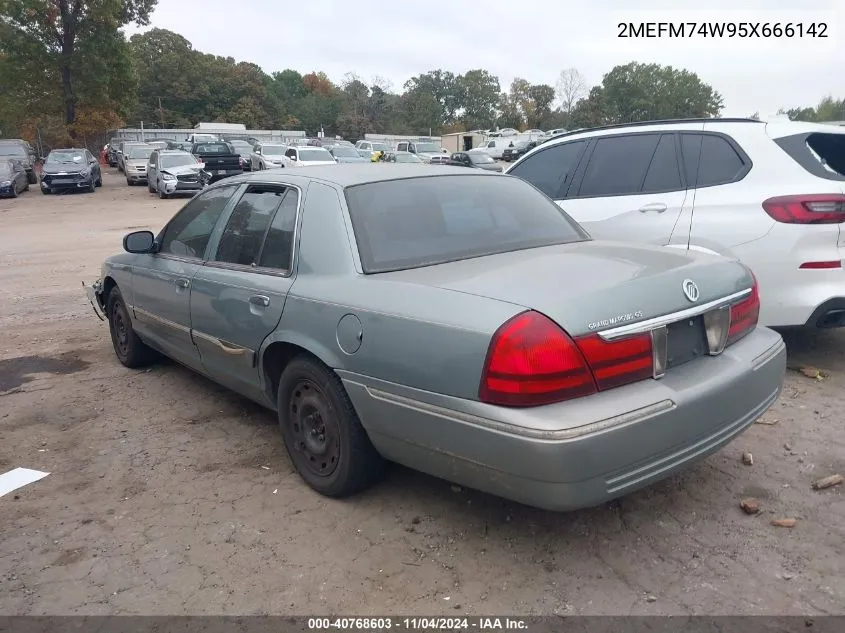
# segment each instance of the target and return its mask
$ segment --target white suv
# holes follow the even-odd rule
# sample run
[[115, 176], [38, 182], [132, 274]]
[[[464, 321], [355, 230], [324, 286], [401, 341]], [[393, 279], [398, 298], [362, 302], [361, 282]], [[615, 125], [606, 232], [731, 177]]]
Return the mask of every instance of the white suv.
[[841, 230], [845, 221], [845, 128], [830, 125], [793, 122], [786, 119], [764, 122], [748, 119], [699, 119], [628, 124], [573, 132], [546, 142], [523, 156], [506, 172], [530, 182], [553, 199], [596, 239], [633, 241], [725, 255], [746, 262], [758, 279], [761, 298], [760, 324], [770, 326], [845, 327], [845, 235]]

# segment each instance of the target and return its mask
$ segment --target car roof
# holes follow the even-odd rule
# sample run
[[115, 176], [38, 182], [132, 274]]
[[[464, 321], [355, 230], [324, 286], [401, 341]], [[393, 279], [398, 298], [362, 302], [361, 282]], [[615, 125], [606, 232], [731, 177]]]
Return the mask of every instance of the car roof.
[[68, 148], [56, 148], [52, 149], [50, 153], [55, 152], [76, 151], [82, 152], [87, 150], [84, 148], [70, 147], [66, 147]]
[[302, 178], [316, 180], [343, 188], [363, 184], [411, 178], [443, 175], [460, 176], [503, 176], [496, 173], [483, 174], [477, 170], [469, 170], [465, 168], [442, 165], [431, 165], [387, 164], [376, 166], [370, 163], [350, 163], [342, 165], [325, 165], [301, 167], [294, 170], [266, 170], [227, 178], [219, 182], [234, 183], [257, 181], [270, 183], [277, 182], [281, 183], [290, 182], [292, 178]]

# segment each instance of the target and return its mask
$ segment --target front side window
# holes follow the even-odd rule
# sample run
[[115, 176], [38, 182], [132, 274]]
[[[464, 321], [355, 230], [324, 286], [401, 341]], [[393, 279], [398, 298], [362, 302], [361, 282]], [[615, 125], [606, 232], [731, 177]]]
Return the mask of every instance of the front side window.
[[193, 258], [202, 258], [204, 254], [212, 232], [224, 209], [237, 188], [236, 184], [212, 189], [200, 194], [189, 202], [171, 221], [164, 230], [159, 251], [162, 254]]
[[287, 190], [282, 187], [271, 187], [256, 185], [250, 187], [237, 203], [222, 234], [215, 258], [219, 262], [249, 266], [257, 264], [262, 244], [273, 214], [279, 206]]
[[551, 201], [528, 184], [516, 178], [468, 175], [405, 178], [357, 185], [346, 188], [346, 199], [364, 272], [375, 273], [414, 268], [487, 255], [589, 239], [586, 233]]
[[586, 141], [574, 141], [553, 146], [538, 152], [516, 164], [508, 173], [523, 179], [532, 184], [548, 196], [554, 199], [562, 198], [570, 184], [581, 155], [586, 145]]

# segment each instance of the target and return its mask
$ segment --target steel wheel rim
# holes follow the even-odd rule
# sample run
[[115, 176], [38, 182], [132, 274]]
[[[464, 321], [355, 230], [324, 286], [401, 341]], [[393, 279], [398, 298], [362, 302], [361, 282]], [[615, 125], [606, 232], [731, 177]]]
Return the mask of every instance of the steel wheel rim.
[[119, 354], [123, 357], [127, 356], [129, 344], [129, 334], [128, 327], [123, 315], [122, 305], [117, 303], [113, 306], [112, 325], [112, 337]]
[[312, 474], [321, 477], [329, 477], [336, 471], [340, 460], [340, 445], [339, 426], [336, 414], [332, 409], [324, 392], [311, 380], [304, 379], [298, 381], [292, 390], [289, 402], [289, 427], [293, 438], [292, 447], [302, 465]]

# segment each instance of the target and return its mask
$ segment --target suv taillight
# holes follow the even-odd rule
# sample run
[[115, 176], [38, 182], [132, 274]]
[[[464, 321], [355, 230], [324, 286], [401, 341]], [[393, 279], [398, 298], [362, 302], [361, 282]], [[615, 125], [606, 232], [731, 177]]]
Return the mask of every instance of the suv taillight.
[[758, 322], [760, 306], [758, 284], [755, 276], [751, 273], [753, 282], [752, 287], [751, 294], [740, 301], [730, 306], [730, 323], [726, 346], [730, 345], [741, 339], [755, 328]]
[[526, 311], [510, 319], [499, 328], [492, 338], [482, 376], [479, 394], [480, 401], [496, 405], [522, 407], [549, 404], [587, 395], [647, 378], [653, 375], [651, 334], [642, 334], [611, 342], [605, 341], [595, 334], [573, 339], [555, 323], [538, 312]]
[[797, 224], [836, 224], [845, 222], [845, 195], [839, 194], [808, 194], [804, 195], [792, 195], [769, 198], [763, 202], [763, 207], [767, 214], [779, 222]]

